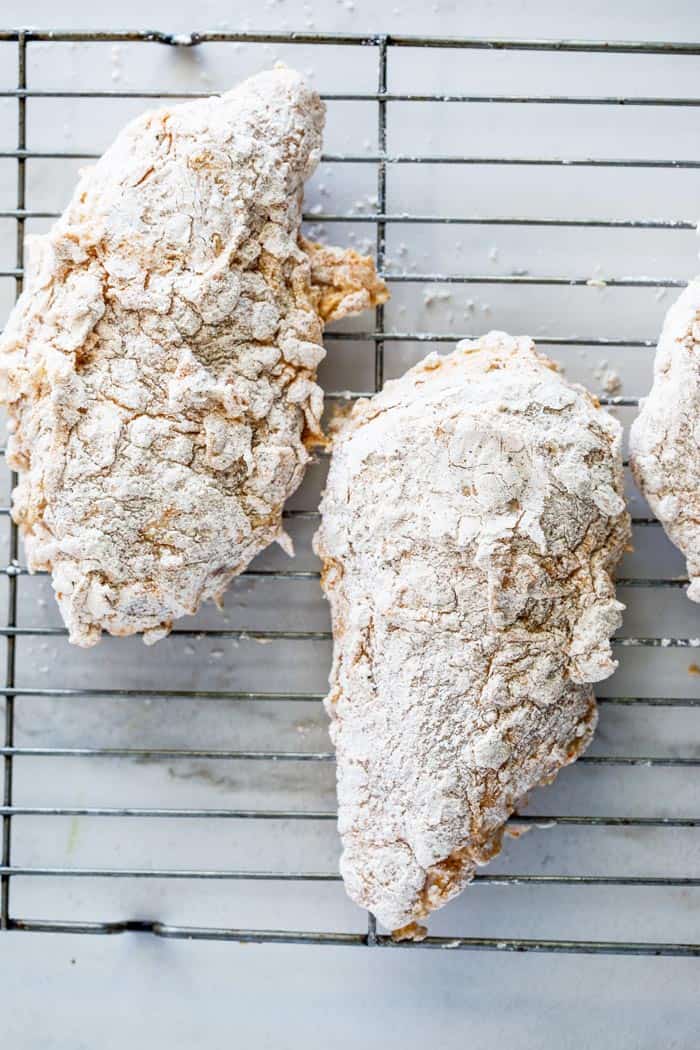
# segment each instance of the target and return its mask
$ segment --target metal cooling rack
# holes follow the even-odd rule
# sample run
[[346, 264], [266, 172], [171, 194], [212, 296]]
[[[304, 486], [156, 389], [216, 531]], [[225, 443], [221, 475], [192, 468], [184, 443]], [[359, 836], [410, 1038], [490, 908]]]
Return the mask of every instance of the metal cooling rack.
[[[390, 937], [377, 933], [374, 917], [368, 914], [366, 934], [184, 926], [149, 920], [86, 922], [28, 918], [13, 914], [11, 888], [16, 877], [72, 878], [87, 877], [334, 882], [340, 878], [335, 872], [47, 867], [29, 867], [13, 863], [13, 820], [18, 817], [156, 818], [237, 821], [334, 821], [334, 812], [285, 809], [141, 807], [22, 805], [13, 800], [13, 766], [16, 758], [124, 758], [157, 760], [194, 759], [296, 762], [333, 762], [331, 752], [117, 747], [21, 747], [15, 745], [15, 712], [24, 698], [148, 698], [237, 701], [320, 700], [322, 693], [195, 690], [107, 689], [16, 686], [16, 638], [65, 635], [62, 628], [18, 626], [18, 594], [27, 569], [18, 562], [18, 529], [10, 524], [8, 564], [0, 570], [7, 579], [7, 620], [0, 633], [6, 640], [4, 741], [0, 751], [3, 760], [0, 925], [3, 930], [104, 934], [139, 930], [165, 937], [264, 942], [614, 954], [700, 956], [700, 943], [650, 942], [431, 936], [419, 944], [394, 945]], [[532, 157], [432, 156], [389, 153], [387, 146], [388, 102], [464, 102], [593, 106], [700, 107], [700, 97], [666, 97], [406, 94], [388, 91], [388, 62], [395, 49], [414, 48], [657, 55], [662, 56], [700, 56], [700, 43], [453, 39], [384, 35], [380, 36], [207, 32], [182, 35], [153, 32], [71, 32], [31, 29], [0, 31], [0, 42], [16, 43], [17, 87], [0, 93], [17, 101], [17, 145], [0, 150], [0, 157], [17, 160], [16, 207], [0, 214], [16, 222], [16, 267], [0, 271], [0, 278], [14, 279], [18, 295], [22, 288], [25, 221], [56, 216], [58, 212], [29, 210], [27, 199], [27, 161], [38, 158], [90, 159], [98, 153], [36, 150], [27, 148], [27, 101], [34, 98], [188, 98], [204, 92], [32, 90], [27, 81], [27, 51], [32, 43], [150, 43], [183, 48], [215, 43], [330, 45], [375, 50], [377, 62], [377, 91], [325, 95], [326, 100], [376, 102], [377, 149], [375, 154], [327, 154], [323, 161], [376, 166], [377, 206], [375, 215], [315, 214], [306, 217], [312, 222], [373, 223], [376, 228], [376, 255], [379, 272], [386, 270], [386, 230], [390, 223], [629, 229], [694, 229], [695, 223], [681, 220], [576, 218], [456, 217], [387, 212], [387, 170], [390, 165], [441, 164], [700, 169], [700, 160]], [[487, 872], [476, 877], [475, 883], [560, 886], [700, 887], [700, 877], [683, 876], [498, 874]], [[650, 814], [642, 816], [525, 815], [512, 818], [515, 825], [549, 824], [578, 827], [689, 829], [688, 834], [698, 834], [700, 815], [668, 817]], [[385, 343], [452, 343], [468, 334], [386, 330], [383, 307], [377, 308], [372, 331], [327, 332], [327, 340], [367, 340], [373, 344], [375, 390], [383, 385]], [[383, 273], [389, 282], [533, 285], [585, 285], [587, 277]], [[329, 632], [305, 630], [179, 629], [172, 633], [177, 638], [200, 637], [306, 642], [329, 640]], [[579, 764], [626, 766], [700, 767], [700, 757], [584, 755]], [[538, 337], [539, 345], [614, 348], [654, 347], [655, 340], [553, 337]], [[659, 707], [700, 707], [700, 697], [600, 697], [600, 704]], [[614, 640], [617, 647], [700, 648], [699, 638], [624, 637]], [[624, 277], [605, 281], [611, 287], [679, 288], [685, 281], [644, 277]], [[244, 576], [288, 581], [319, 578], [315, 571], [249, 570]], [[619, 580], [624, 587], [684, 588], [686, 578], [634, 578]], [[638, 397], [613, 397], [600, 400], [613, 406], [637, 406]], [[318, 518], [315, 509], [286, 511], [287, 518]], [[658, 523], [651, 517], [637, 516], [633, 524], [656, 529]], [[329, 393], [330, 399], [365, 396], [369, 392]]]

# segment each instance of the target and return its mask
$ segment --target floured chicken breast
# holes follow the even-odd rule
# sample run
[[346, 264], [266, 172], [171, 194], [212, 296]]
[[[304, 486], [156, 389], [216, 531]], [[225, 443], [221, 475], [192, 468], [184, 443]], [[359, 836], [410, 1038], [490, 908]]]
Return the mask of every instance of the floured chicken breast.
[[320, 158], [324, 113], [323, 103], [296, 72], [281, 68], [253, 77], [224, 96], [146, 113], [127, 127], [94, 168], [85, 172], [64, 215], [35, 248], [30, 284], [13, 311], [0, 344], [0, 394], [9, 409], [8, 463], [21, 475], [13, 500], [30, 570], [48, 569], [72, 643], [94, 645], [103, 630], [119, 636], [142, 632], [147, 643], [165, 635], [176, 618], [196, 611], [203, 599], [219, 599], [230, 580], [273, 540], [285, 541], [280, 518], [285, 499], [298, 487], [310, 457], [306, 447], [319, 438], [323, 397], [314, 375], [323, 356], [322, 323], [385, 301], [387, 294], [369, 259], [304, 241], [299, 235], [303, 186]]
[[686, 557], [690, 582], [687, 594], [692, 601], [700, 602], [700, 277], [687, 287], [667, 314], [655, 358], [653, 387], [632, 427], [630, 437], [631, 467], [636, 481], [670, 539]]
[[340, 867], [349, 895], [399, 936], [421, 934], [415, 922], [453, 898], [500, 848], [506, 820], [530, 789], [551, 780], [590, 744], [597, 718], [592, 685], [616, 669], [608, 639], [622, 621], [611, 574], [628, 541], [631, 525], [624, 507], [620, 425], [582, 388], [568, 383], [529, 340], [494, 332], [476, 342], [463, 342], [446, 358], [432, 354], [372, 399], [359, 402], [334, 448], [316, 547], [324, 564], [323, 585], [331, 605], [335, 645], [327, 708], [337, 754], [339, 821], [344, 850]]

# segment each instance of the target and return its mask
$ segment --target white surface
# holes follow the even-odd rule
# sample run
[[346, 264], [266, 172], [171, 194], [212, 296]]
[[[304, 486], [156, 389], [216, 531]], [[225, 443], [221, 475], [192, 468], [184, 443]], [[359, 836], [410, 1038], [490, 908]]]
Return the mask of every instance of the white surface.
[[[159, 941], [146, 935], [97, 938], [13, 934], [0, 937], [0, 1028], [12, 1048], [162, 1047], [220, 1046], [226, 1040], [263, 1047], [418, 1046], [428, 1039], [447, 1048], [473, 1043], [486, 1048], [695, 1047], [700, 1019], [697, 961], [272, 947]], [[301, 29], [537, 37], [699, 39], [700, 14], [695, 3], [437, 3], [305, 3], [201, 2], [195, 9], [129, 0], [97, 14], [90, 3], [6, 3], [1, 16], [5, 25]], [[389, 149], [406, 152], [699, 158], [698, 109], [389, 105]], [[286, 827], [236, 822], [17, 818], [13, 832], [13, 863], [28, 865], [334, 869], [338, 846], [332, 823]], [[700, 172], [419, 166], [389, 169], [388, 210], [451, 214], [700, 218]], [[12, 913], [37, 918], [155, 918], [177, 923], [362, 930], [365, 916], [346, 901], [339, 885], [29, 878], [12, 881]], [[328, 764], [158, 763], [28, 759], [16, 762], [15, 801], [19, 804], [334, 808], [333, 769]], [[539, 274], [690, 276], [697, 268], [698, 242], [689, 231], [624, 231], [391, 225], [387, 247], [392, 264], [419, 272], [506, 273], [522, 267]], [[316, 704], [265, 705], [177, 702], [27, 700], [16, 703], [18, 745], [326, 748], [325, 718]], [[70, 653], [62, 640], [28, 640], [18, 643], [18, 684], [179, 688], [323, 690], [329, 646], [166, 641], [147, 651], [135, 639]], [[311, 71], [320, 90], [375, 90], [375, 50], [214, 46], [178, 52], [153, 45], [73, 47], [55, 44], [29, 47], [30, 87], [217, 90], [279, 57]], [[700, 941], [700, 890], [474, 887], [433, 919], [432, 933]], [[653, 338], [671, 296], [644, 289], [452, 287], [452, 299], [426, 302], [421, 285], [397, 285], [387, 312], [387, 328], [479, 333], [493, 326], [529, 333]], [[698, 95], [700, 59], [405, 50], [390, 53], [389, 84], [395, 90]], [[506, 848], [493, 871], [700, 875], [699, 831], [536, 830]], [[697, 815], [700, 811], [700, 781], [695, 770], [579, 766], [532, 799], [532, 812]], [[98, 151], [142, 102], [31, 100], [27, 108], [30, 147]], [[698, 754], [698, 711], [606, 707], [595, 746], [599, 753]], [[327, 613], [315, 583], [242, 581], [231, 591], [224, 623], [257, 627], [327, 626]], [[699, 695], [700, 679], [689, 676], [690, 651], [626, 649], [620, 672], [600, 688], [600, 695]], [[623, 632], [629, 635], [699, 635], [700, 612], [679, 593], [635, 590]], [[553, 353], [573, 376], [600, 390], [596, 373], [604, 357], [620, 374], [626, 396], [643, 393], [649, 382], [652, 351], [561, 348]], [[318, 172], [306, 205], [340, 213], [377, 193], [373, 165], [337, 165]], [[376, 106], [370, 102], [329, 105], [327, 151], [371, 152], [376, 144]], [[372, 346], [332, 341], [322, 379], [328, 388], [367, 388], [372, 378]], [[71, 189], [77, 162], [32, 161], [28, 171], [28, 208], [60, 208]], [[658, 530], [639, 530], [623, 574], [642, 576], [681, 574], [682, 561]], [[47, 581], [20, 581], [20, 624], [58, 624]], [[389, 343], [386, 375], [398, 374], [430, 347]], [[15, 163], [0, 160], [0, 209], [15, 206]], [[15, 146], [15, 102], [0, 102], [0, 149]], [[14, 223], [0, 219], [0, 269], [14, 266]], [[297, 523], [297, 568], [313, 567], [310, 523]], [[292, 506], [313, 508], [324, 471], [313, 468]], [[0, 44], [0, 88], [15, 84], [15, 47]], [[327, 233], [342, 243], [373, 236], [371, 227], [333, 225]], [[12, 282], [0, 281], [0, 314], [11, 306]], [[283, 568], [286, 556], [271, 550], [259, 564]], [[223, 623], [215, 609], [196, 618], [201, 627]]]

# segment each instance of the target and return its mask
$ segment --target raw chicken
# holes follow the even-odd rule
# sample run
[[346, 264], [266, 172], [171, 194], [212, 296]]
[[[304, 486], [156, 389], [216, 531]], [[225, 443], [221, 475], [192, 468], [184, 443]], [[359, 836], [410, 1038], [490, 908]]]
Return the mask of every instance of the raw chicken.
[[288, 542], [280, 524], [283, 502], [299, 485], [310, 457], [306, 447], [319, 439], [323, 396], [314, 379], [322, 357], [322, 323], [385, 301], [386, 291], [369, 259], [304, 241], [299, 235], [303, 184], [319, 163], [325, 108], [296, 72], [279, 68], [252, 78], [224, 96], [147, 113], [128, 126], [94, 168], [84, 172], [69, 206], [50, 234], [32, 247], [28, 285], [10, 318], [0, 345], [0, 395], [9, 408], [8, 464], [20, 474], [12, 514], [21, 527], [30, 570], [52, 570], [54, 588], [72, 643], [94, 645], [104, 630], [120, 636], [141, 632], [149, 643], [168, 633], [174, 619], [195, 612], [205, 598], [219, 599], [230, 580], [272, 541]]
[[340, 866], [349, 895], [400, 937], [422, 935], [416, 921], [453, 898], [500, 848], [506, 820], [530, 789], [551, 779], [590, 744], [597, 718], [592, 685], [615, 670], [608, 639], [622, 621], [611, 574], [629, 539], [630, 527], [622, 496], [621, 428], [583, 388], [569, 384], [529, 340], [494, 332], [476, 342], [463, 342], [446, 358], [432, 354], [372, 399], [359, 402], [335, 445], [315, 548], [324, 562], [323, 585], [331, 605], [335, 644], [327, 707], [337, 754], [339, 823], [344, 849]]
[[700, 602], [700, 277], [690, 283], [667, 314], [655, 358], [653, 387], [632, 427], [630, 436], [631, 466], [636, 481], [670, 539], [686, 557], [690, 584], [687, 593], [691, 600]]

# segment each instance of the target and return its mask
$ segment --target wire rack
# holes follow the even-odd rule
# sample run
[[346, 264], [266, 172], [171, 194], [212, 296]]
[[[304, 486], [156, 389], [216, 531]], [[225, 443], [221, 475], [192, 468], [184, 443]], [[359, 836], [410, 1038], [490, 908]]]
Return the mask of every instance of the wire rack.
[[[7, 618], [0, 631], [6, 645], [2, 794], [2, 835], [0, 923], [3, 930], [102, 934], [143, 930], [163, 937], [310, 944], [614, 954], [700, 956], [700, 943], [499, 936], [430, 936], [421, 943], [395, 945], [368, 914], [365, 928], [354, 932], [185, 925], [143, 917], [98, 921], [17, 915], [14, 890], [19, 880], [54, 880], [59, 887], [80, 879], [219, 881], [233, 894], [242, 883], [303, 884], [311, 887], [339, 882], [337, 871], [203, 867], [126, 866], [117, 863], [95, 866], [29, 864], [15, 858], [18, 821], [46, 829], [48, 821], [116, 818], [117, 826], [140, 821], [168, 823], [176, 835], [188, 836], [193, 822], [218, 822], [222, 828], [253, 826], [259, 836], [287, 821], [301, 828], [333, 824], [332, 809], [233, 807], [54, 804], [61, 760], [172, 763], [201, 760], [219, 765], [300, 764], [305, 768], [334, 762], [330, 750], [145, 746], [62, 746], [58, 741], [38, 746], [16, 742], [20, 705], [77, 700], [212, 704], [228, 722], [257, 705], [321, 701], [322, 691], [141, 687], [130, 671], [116, 687], [22, 684], [17, 671], [18, 645], [25, 639], [61, 639], [63, 627], [23, 624], [17, 614], [29, 574], [20, 561], [17, 528], [9, 523], [7, 564], [0, 571], [7, 583]], [[306, 218], [316, 223], [371, 223], [375, 229], [377, 266], [391, 284], [439, 285], [586, 286], [590, 278], [487, 273], [463, 274], [393, 272], [387, 265], [387, 231], [392, 224], [451, 227], [464, 226], [631, 230], [693, 230], [695, 222], [680, 219], [528, 218], [509, 215], [452, 216], [389, 211], [386, 174], [397, 166], [420, 165], [551, 167], [700, 169], [700, 160], [589, 157], [437, 155], [391, 152], [388, 147], [389, 105], [404, 102], [601, 107], [700, 107], [700, 97], [405, 93], [389, 91], [389, 58], [402, 48], [661, 56], [681, 63], [684, 56], [700, 56], [700, 43], [677, 43], [459, 39], [342, 35], [208, 32], [180, 35], [157, 32], [72, 32], [26, 29], [0, 32], [0, 44], [16, 46], [17, 84], [0, 95], [17, 101], [16, 141], [0, 149], [0, 160], [17, 163], [16, 206], [0, 211], [0, 218], [13, 220], [16, 227], [16, 265], [0, 272], [21, 293], [26, 222], [54, 217], [59, 211], [29, 209], [27, 165], [36, 160], [83, 160], [99, 155], [93, 152], [27, 148], [27, 110], [31, 99], [185, 98], [204, 92], [33, 89], [28, 83], [28, 51], [33, 44], [147, 44], [183, 49], [214, 44], [334, 46], [373, 52], [376, 57], [376, 91], [324, 94], [328, 101], [376, 104], [376, 151], [326, 154], [323, 162], [370, 166], [376, 170], [376, 208], [371, 215], [317, 210]], [[540, 894], [577, 889], [698, 891], [700, 879], [686, 870], [674, 874], [482, 873], [474, 887], [508, 885], [541, 887]], [[655, 810], [652, 791], [647, 812], [637, 815], [544, 813], [517, 815], [511, 823], [518, 829], [545, 824], [565, 829], [609, 829], [640, 836], [659, 828], [692, 838], [700, 830], [700, 814], [665, 815]], [[275, 605], [268, 603], [268, 627], [181, 627], [173, 631], [171, 645], [186, 646], [186, 639], [302, 645], [302, 660], [315, 660], [314, 643], [329, 643], [329, 631], [274, 623]], [[330, 331], [326, 339], [372, 345], [374, 390], [382, 388], [388, 344], [453, 343], [469, 333], [392, 329], [385, 325], [385, 308], [377, 308], [372, 330]], [[587, 754], [576, 765], [625, 769], [674, 768], [696, 779], [700, 752], [697, 747], [686, 754]], [[638, 710], [700, 707], [697, 688], [682, 696], [608, 695], [599, 700], [604, 706]], [[655, 339], [554, 336], [539, 337], [540, 346], [641, 350], [654, 347]], [[254, 568], [243, 574], [242, 586], [268, 580], [315, 587], [316, 569]], [[616, 649], [672, 650], [700, 648], [697, 637], [616, 637]], [[682, 590], [688, 581], [679, 575], [622, 578], [619, 585], [647, 596]], [[19, 762], [34, 762], [35, 779], [42, 784], [44, 804], [24, 803], [13, 782]], [[683, 279], [643, 277], [607, 278], [608, 288], [681, 288]], [[318, 511], [309, 506], [288, 509], [286, 519], [314, 524]], [[657, 521], [641, 511], [633, 517], [636, 530], [657, 529]], [[601, 398], [612, 407], [635, 408], [638, 397]], [[330, 400], [361, 397], [373, 391], [330, 392]], [[685, 840], [678, 851], [691, 867], [693, 855]], [[71, 658], [80, 674], [81, 652]], [[154, 894], [150, 914], [159, 907]], [[0, 513], [9, 519], [8, 505]]]

